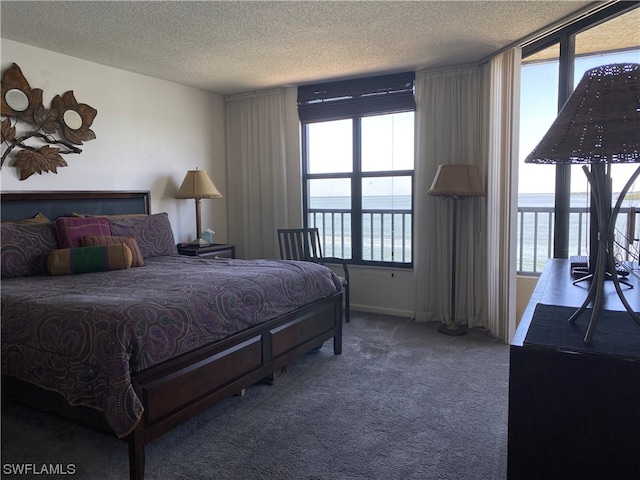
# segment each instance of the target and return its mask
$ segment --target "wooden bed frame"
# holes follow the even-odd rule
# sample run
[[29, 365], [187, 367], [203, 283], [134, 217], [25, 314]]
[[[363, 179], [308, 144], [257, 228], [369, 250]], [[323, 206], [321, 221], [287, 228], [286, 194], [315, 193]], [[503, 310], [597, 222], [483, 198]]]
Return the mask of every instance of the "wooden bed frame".
[[[314, 303], [223, 340], [202, 347], [132, 375], [133, 387], [144, 405], [144, 415], [135, 430], [126, 438], [129, 445], [130, 479], [144, 479], [145, 457], [145, 445], [191, 418], [230, 396], [242, 393], [244, 389], [270, 376], [293, 360], [332, 338], [334, 354], [342, 354], [342, 292]], [[149, 191], [107, 192], [83, 191], [57, 192], [9, 192], [1, 194], [2, 220], [14, 220], [42, 213], [51, 219], [77, 212], [96, 214], [149, 213]], [[50, 392], [12, 378], [3, 376], [2, 392], [6, 398], [70, 418], [103, 431], [110, 431], [101, 413], [87, 407], [71, 407], [57, 392]]]

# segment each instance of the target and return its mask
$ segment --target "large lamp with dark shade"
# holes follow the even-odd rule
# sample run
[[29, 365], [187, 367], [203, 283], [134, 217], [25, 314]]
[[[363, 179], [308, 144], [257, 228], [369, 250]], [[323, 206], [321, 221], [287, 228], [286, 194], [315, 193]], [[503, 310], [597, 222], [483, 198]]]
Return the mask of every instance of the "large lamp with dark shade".
[[465, 197], [476, 197], [485, 195], [484, 189], [481, 182], [477, 168], [473, 165], [452, 164], [439, 166], [431, 186], [427, 193], [432, 196], [447, 197], [453, 199], [452, 239], [451, 258], [450, 314], [449, 323], [440, 325], [439, 330], [442, 334], [453, 335], [464, 335], [467, 331], [467, 327], [456, 322], [455, 306], [456, 260], [457, 212], [457, 201]]
[[541, 141], [525, 159], [525, 163], [556, 164], [560, 163], [581, 164], [592, 190], [591, 228], [595, 230], [590, 247], [590, 287], [584, 303], [568, 320], [573, 323], [593, 301], [592, 315], [583, 341], [590, 342], [595, 329], [604, 297], [604, 281], [612, 280], [617, 293], [626, 309], [635, 321], [640, 324], [640, 316], [634, 312], [625, 298], [616, 269], [613, 247], [616, 218], [624, 198], [634, 181], [640, 174], [640, 166], [632, 175], [622, 190], [612, 210], [611, 163], [640, 163], [640, 93], [639, 64], [611, 64], [588, 70]]
[[180, 199], [195, 199], [196, 213], [196, 239], [189, 243], [193, 245], [208, 245], [208, 243], [202, 239], [200, 199], [205, 198], [222, 198], [222, 194], [218, 190], [206, 171], [200, 170], [197, 169], [188, 171], [183, 181], [175, 198]]

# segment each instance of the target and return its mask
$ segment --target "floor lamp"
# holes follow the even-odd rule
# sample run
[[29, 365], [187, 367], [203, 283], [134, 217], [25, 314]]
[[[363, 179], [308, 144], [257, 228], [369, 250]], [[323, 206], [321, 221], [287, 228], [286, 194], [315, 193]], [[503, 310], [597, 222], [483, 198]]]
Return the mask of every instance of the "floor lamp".
[[[626, 183], [612, 211], [612, 186], [610, 165], [617, 163], [640, 163], [640, 80], [639, 76], [640, 64], [613, 64], [594, 68], [587, 71], [574, 91], [541, 141], [525, 159], [525, 163], [555, 164], [559, 163], [582, 164], [591, 188], [592, 200], [591, 223], [597, 226], [597, 246], [592, 244], [590, 258], [595, 258], [595, 267], [590, 265], [591, 281], [587, 297], [581, 306], [568, 320], [573, 323], [593, 301], [592, 315], [583, 341], [590, 343], [604, 299], [604, 284], [607, 279], [613, 281], [617, 294], [631, 317], [640, 325], [640, 316], [634, 312], [625, 298], [616, 271], [613, 247], [615, 238], [615, 223], [624, 197], [640, 173], [640, 166]], [[596, 247], [597, 253], [592, 255]]]
[[202, 239], [200, 199], [205, 198], [222, 198], [222, 194], [218, 190], [206, 171], [199, 170], [197, 169], [188, 171], [175, 198], [180, 199], [195, 199], [196, 215], [196, 239], [190, 242], [191, 245], [198, 245], [202, 246], [210, 244]]
[[477, 169], [474, 165], [439, 165], [431, 186], [427, 194], [433, 196], [453, 198], [452, 242], [451, 253], [451, 276], [450, 299], [450, 318], [449, 323], [440, 325], [439, 330], [442, 334], [453, 335], [463, 335], [467, 333], [467, 326], [456, 323], [455, 304], [456, 266], [457, 204], [458, 200], [467, 197], [473, 197], [484, 196], [485, 194]]

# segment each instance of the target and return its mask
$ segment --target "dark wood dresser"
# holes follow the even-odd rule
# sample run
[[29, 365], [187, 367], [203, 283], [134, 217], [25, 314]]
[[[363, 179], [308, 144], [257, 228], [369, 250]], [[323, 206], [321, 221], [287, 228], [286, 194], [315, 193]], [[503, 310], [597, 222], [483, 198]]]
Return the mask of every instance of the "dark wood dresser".
[[[510, 347], [508, 434], [508, 476], [509, 480], [530, 479], [581, 479], [608, 479], [625, 480], [640, 479], [640, 327], [624, 309], [611, 282], [606, 283], [607, 297], [590, 345], [582, 341], [590, 318], [591, 308], [571, 325], [567, 320], [586, 298], [589, 282], [573, 285], [568, 260], [551, 259], [543, 272]], [[635, 311], [640, 311], [640, 280], [635, 272], [628, 277], [634, 288], [623, 287], [625, 297]]]

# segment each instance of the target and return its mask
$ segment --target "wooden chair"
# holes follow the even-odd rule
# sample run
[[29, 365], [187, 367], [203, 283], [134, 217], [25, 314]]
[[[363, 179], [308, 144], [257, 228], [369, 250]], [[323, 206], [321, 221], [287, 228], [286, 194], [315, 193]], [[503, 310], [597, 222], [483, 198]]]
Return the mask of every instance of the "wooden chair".
[[323, 256], [318, 228], [301, 228], [297, 229], [278, 229], [278, 236], [280, 253], [281, 259], [292, 260], [309, 261], [321, 264], [329, 263], [330, 264], [338, 263], [342, 265], [344, 273], [344, 277], [340, 277], [343, 285], [345, 301], [345, 317], [346, 323], [350, 321], [349, 273], [346, 260], [336, 257], [327, 257]]

